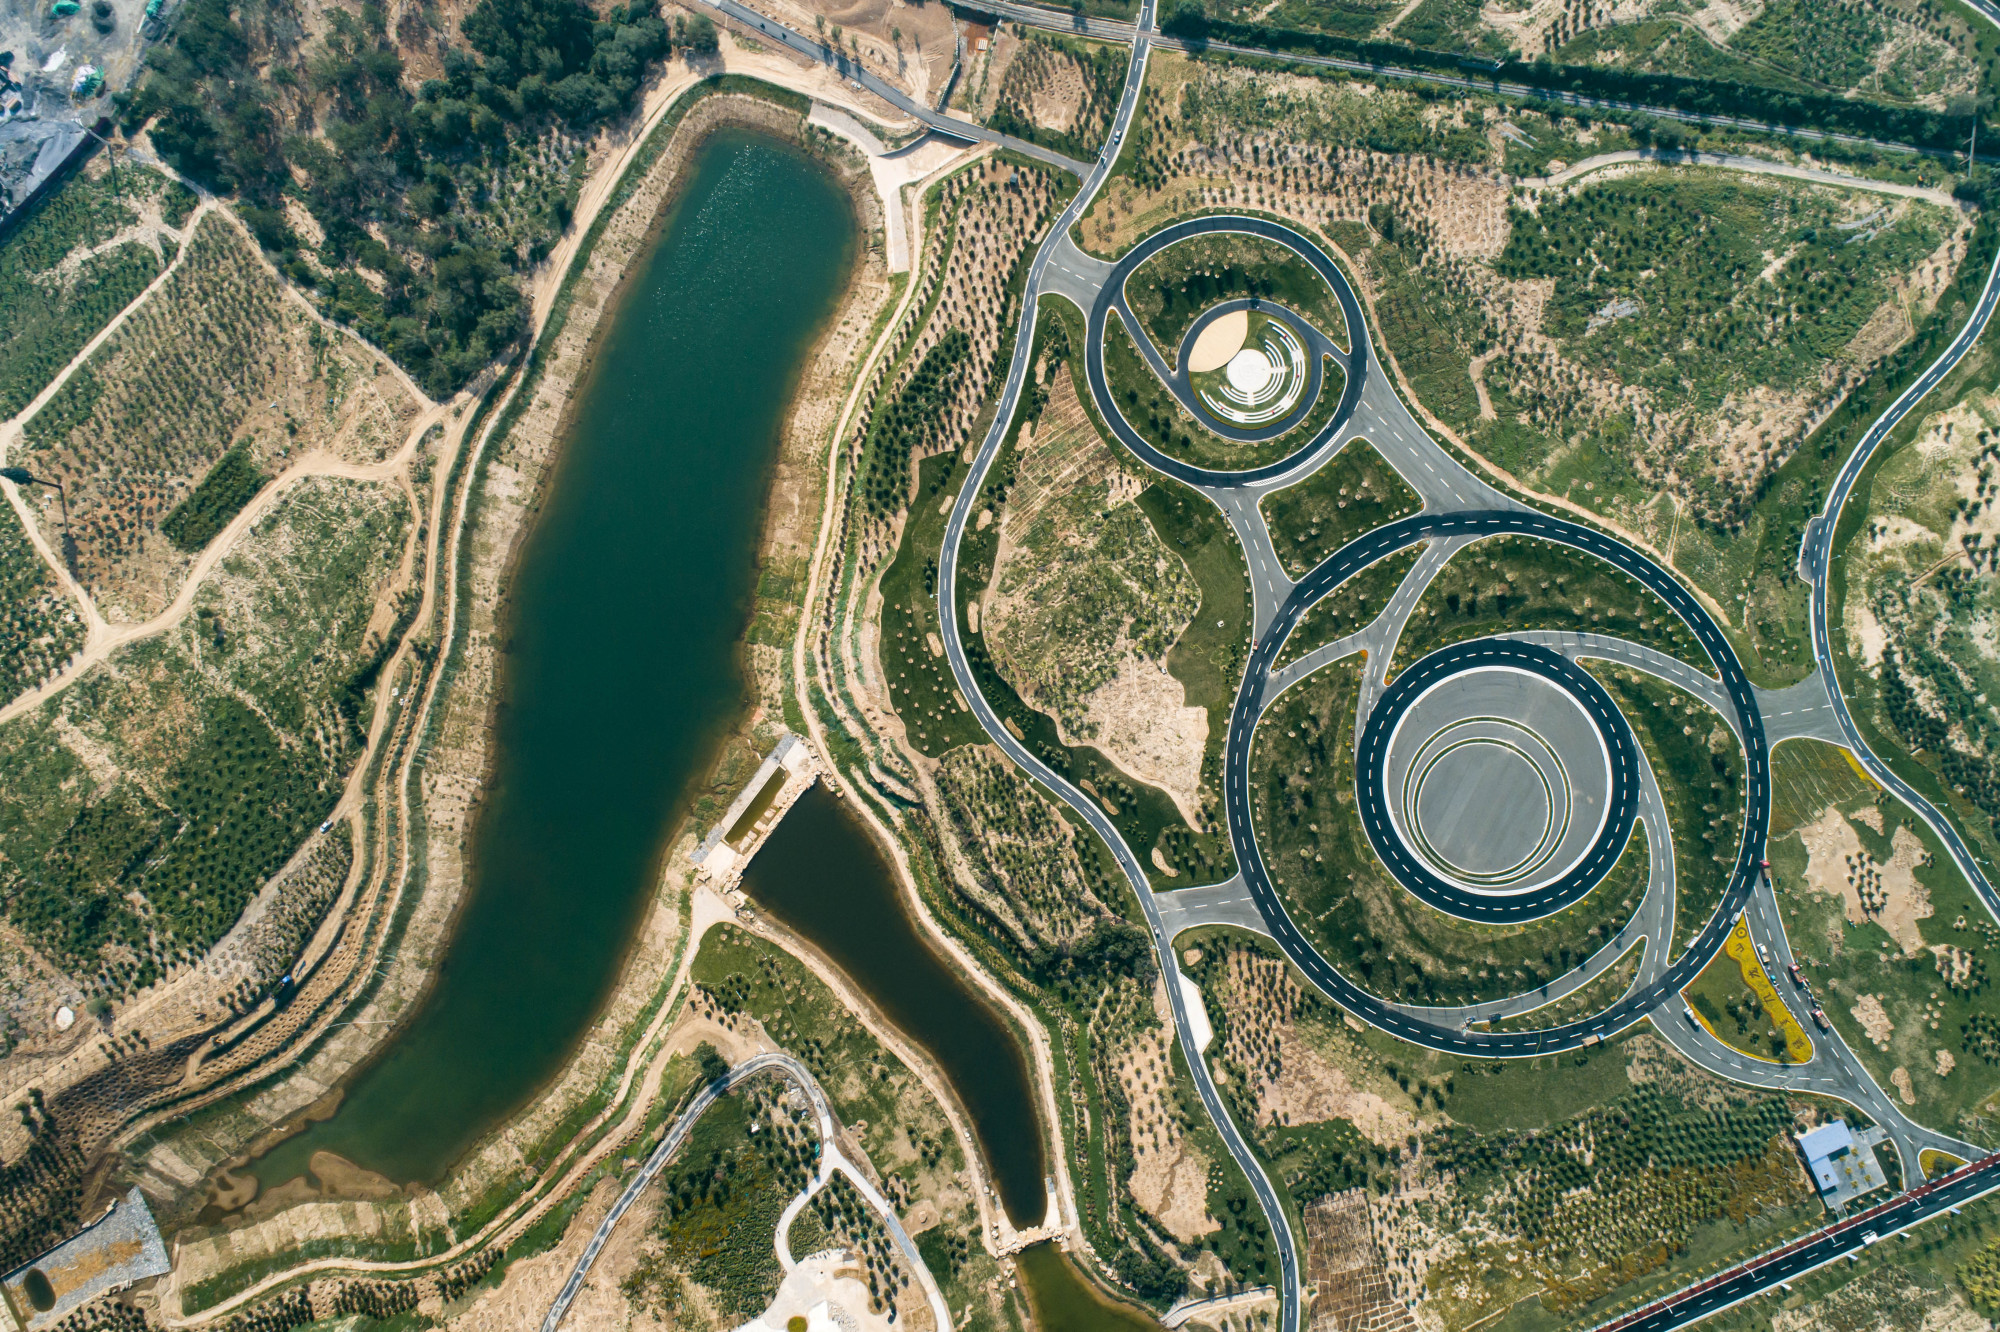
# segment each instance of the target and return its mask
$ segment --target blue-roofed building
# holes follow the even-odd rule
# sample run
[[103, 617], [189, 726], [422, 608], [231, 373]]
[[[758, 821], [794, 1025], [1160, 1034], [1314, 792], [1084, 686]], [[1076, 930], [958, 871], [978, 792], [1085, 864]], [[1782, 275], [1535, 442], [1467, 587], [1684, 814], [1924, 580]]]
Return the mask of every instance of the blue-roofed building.
[[1854, 1200], [1888, 1184], [1873, 1148], [1887, 1137], [1878, 1127], [1855, 1132], [1843, 1121], [1835, 1120], [1797, 1136], [1797, 1142], [1815, 1186], [1829, 1210], [1840, 1211]]

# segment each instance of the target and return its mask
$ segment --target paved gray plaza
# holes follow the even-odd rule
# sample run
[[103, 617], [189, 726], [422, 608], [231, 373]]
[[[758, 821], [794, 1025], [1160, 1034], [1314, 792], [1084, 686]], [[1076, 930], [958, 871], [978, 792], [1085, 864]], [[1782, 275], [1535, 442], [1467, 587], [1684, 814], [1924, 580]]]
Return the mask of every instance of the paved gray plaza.
[[1591, 846], [1606, 818], [1610, 771], [1603, 742], [1583, 708], [1555, 683], [1518, 669], [1501, 667], [1467, 671], [1439, 682], [1408, 708], [1392, 736], [1383, 778], [1397, 835], [1440, 874], [1469, 889], [1497, 894], [1525, 891], [1557, 879]]

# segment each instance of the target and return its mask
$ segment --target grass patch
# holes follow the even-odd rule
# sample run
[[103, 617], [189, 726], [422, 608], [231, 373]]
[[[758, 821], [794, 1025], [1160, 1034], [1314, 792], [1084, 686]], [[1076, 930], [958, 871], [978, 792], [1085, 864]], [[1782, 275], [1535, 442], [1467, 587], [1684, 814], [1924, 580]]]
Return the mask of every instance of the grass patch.
[[1644, 643], [1712, 674], [1713, 669], [1687, 626], [1653, 593], [1630, 576], [1595, 557], [1559, 544], [1516, 535], [1479, 540], [1455, 555], [1419, 598], [1394, 652], [1398, 671], [1437, 648], [1498, 633], [1542, 629], [1600, 633]]
[[178, 549], [191, 554], [200, 552], [255, 495], [270, 479], [255, 466], [247, 448], [239, 447], [231, 449], [212, 467], [186, 499], [174, 507], [161, 522], [161, 531]]
[[0, 516], [0, 700], [12, 699], [25, 690], [40, 684], [62, 668], [84, 644], [86, 629], [56, 577], [33, 546], [10, 505]]
[[1683, 991], [1683, 997], [1710, 1033], [1725, 1045], [1751, 1057], [1775, 1063], [1804, 1063], [1811, 1059], [1812, 1048], [1809, 1039], [1781, 1003], [1770, 980], [1759, 964], [1744, 921], [1740, 920], [1720, 951]]
[[1381, 613], [1421, 555], [1426, 543], [1415, 543], [1368, 566], [1309, 608], [1284, 642], [1274, 663], [1274, 669], [1281, 669], [1315, 649], [1361, 629]]
[[1490, 1023], [1488, 1029], [1499, 1031], [1530, 1031], [1551, 1029], [1604, 1011], [1629, 991], [1635, 980], [1646, 944], [1637, 942], [1610, 967], [1593, 980], [1553, 1003]]
[[[1096, 158], [1118, 101], [1130, 53], [1119, 46], [1030, 29], [1025, 32], [1006, 72], [987, 123], [992, 129], [1048, 148], [1082, 162]], [[1081, 84], [1081, 98], [1068, 130], [1052, 129], [1039, 123], [1032, 108], [1037, 95], [1068, 74]]]
[[914, 1192], [928, 1184], [931, 1171], [959, 1174], [966, 1168], [957, 1140], [921, 1082], [893, 1054], [884, 1049], [824, 984], [794, 957], [730, 924], [709, 931], [693, 963], [692, 977], [724, 1012], [745, 1014], [759, 1021], [775, 1040], [805, 1063], [821, 1084], [842, 1124], [862, 1126], [855, 1131], [886, 1182], [899, 1174]]
[[1103, 345], [1105, 380], [1124, 418], [1143, 439], [1170, 457], [1209, 470], [1243, 470], [1282, 460], [1311, 437], [1319, 414], [1329, 401], [1338, 406], [1337, 376], [1330, 374], [1312, 411], [1300, 424], [1275, 439], [1253, 444], [1236, 444], [1213, 433], [1182, 407], [1139, 353], [1121, 320], [1115, 317], [1107, 322]]
[[1644, 673], [1592, 662], [1588, 666], [1621, 707], [1645, 751], [1660, 788], [1674, 839], [1676, 896], [1672, 951], [1677, 954], [1697, 934], [1720, 904], [1739, 846], [1744, 806], [1744, 757], [1735, 736], [1712, 710], [1692, 696]]
[[[966, 531], [961, 541], [956, 613], [969, 665], [982, 693], [1013, 734], [1057, 773], [1094, 794], [1128, 843], [1143, 852], [1155, 847], [1184, 874], [1227, 878], [1235, 863], [1220, 829], [1192, 830], [1166, 792], [1131, 777], [1094, 746], [1065, 744], [1052, 716], [1027, 703], [997, 666], [985, 633], [972, 631], [969, 607], [984, 596], [998, 553], [1000, 522]], [[941, 654], [930, 652], [936, 633], [936, 566], [949, 506], [971, 475], [961, 455], [945, 453], [920, 464], [917, 492], [895, 561], [883, 576], [883, 662], [898, 710], [917, 749], [935, 758], [961, 745], [984, 743], [985, 733], [960, 699]], [[1137, 501], [1159, 537], [1186, 561], [1202, 590], [1204, 607], [1191, 627], [1168, 655], [1169, 669], [1187, 684], [1180, 664], [1190, 642], [1209, 642], [1206, 619], [1213, 557], [1205, 554], [1216, 533], [1205, 528], [1194, 552], [1177, 544], [1183, 532], [1163, 524], [1163, 509], [1148, 503], [1149, 489]], [[1018, 439], [1030, 412], [1020, 412], [984, 483], [980, 503], [998, 515], [1008, 502], [1018, 477]], [[1202, 785], [1211, 793], [1220, 790], [1220, 726], [1211, 696], [1188, 688], [1189, 703], [1210, 708], [1211, 729]], [[1060, 346], [1074, 330], [1060, 318], [1039, 323], [1036, 360], [1061, 367]], [[1218, 706], [1226, 713], [1247, 650], [1248, 592], [1239, 554], [1237, 571], [1243, 608], [1235, 632], [1242, 643], [1230, 683]], [[1217, 514], [1212, 526], [1234, 551], [1234, 540]], [[1185, 876], [1178, 883], [1155, 866], [1161, 886], [1187, 886]]]
[[[1924, 825], [1900, 803], [1873, 793], [1837, 806], [1858, 845], [1858, 861], [1847, 863], [1843, 837], [1820, 844], [1830, 863], [1812, 863], [1801, 836], [1772, 841], [1771, 856], [1780, 884], [1778, 901], [1789, 939], [1830, 1021], [1878, 1083], [1899, 1097], [1905, 1084], [1913, 1100], [1902, 1104], [1911, 1117], [1981, 1145], [2000, 1146], [2000, 1025], [1991, 1014], [1990, 973], [2000, 965], [2000, 930]], [[1917, 951], [1905, 952], [1866, 897], [1851, 911], [1844, 898], [1849, 878], [1881, 880], [1891, 862], [1903, 865], [1931, 911], [1907, 926]]]
[[1303, 481], [1266, 496], [1261, 503], [1274, 545], [1290, 576], [1297, 580], [1353, 538], [1395, 520], [1420, 512], [1422, 501], [1397, 472], [1367, 440], [1356, 438], [1345, 444], [1337, 455]]
[[1879, 789], [1844, 747], [1801, 737], [1781, 744], [1772, 749], [1772, 812], [1769, 840], [1775, 842], [1790, 836], [1801, 827], [1814, 822], [1830, 807], [1849, 809], [1872, 801]]
[[818, 1156], [817, 1126], [808, 1112], [778, 1105], [776, 1093], [790, 1085], [761, 1077], [714, 1101], [693, 1127], [685, 1144], [653, 1185], [662, 1201], [651, 1229], [660, 1246], [624, 1283], [628, 1295], [651, 1307], [679, 1307], [663, 1264], [670, 1264], [706, 1290], [717, 1310], [735, 1321], [752, 1319], [769, 1305], [783, 1277], [774, 1248], [775, 1227], [785, 1205], [808, 1182]]
[[1226, 300], [1251, 298], [1273, 301], [1304, 317], [1345, 351], [1350, 345], [1345, 318], [1334, 292], [1316, 270], [1284, 245], [1260, 237], [1218, 233], [1178, 242], [1149, 257], [1129, 275], [1125, 288], [1127, 302], [1169, 365], [1176, 365], [1181, 340], [1201, 313]]
[[983, 743], [984, 733], [955, 686], [938, 637], [937, 571], [949, 506], [969, 471], [955, 454], [939, 454], [919, 464], [917, 489], [895, 558], [882, 576], [881, 659], [895, 708], [906, 724], [909, 743], [928, 756], [937, 757], [957, 745]]
[[[1626, 382], [1674, 391], [1699, 410], [1717, 408], [1729, 394], [1758, 386], [1785, 390], [1805, 382], [1845, 348], [1886, 298], [1891, 275], [1908, 271], [1944, 237], [1944, 218], [1930, 206], [1919, 205], [1893, 221], [1884, 207], [1874, 222], [1850, 216], [1840, 197], [1721, 174], [1694, 173], [1612, 179], [1543, 203], [1536, 215], [1517, 209], [1495, 271], [1515, 280], [1554, 279], [1546, 326], [1572, 358]], [[1787, 257], [1771, 277], [1767, 255]]]
[[126, 646], [55, 698], [0, 732], [0, 758], [11, 778], [0, 806], [0, 875], [10, 918], [92, 989], [115, 993], [147, 983], [168, 965], [204, 953], [235, 921], [252, 894], [293, 854], [336, 798], [359, 739], [340, 708], [350, 680], [380, 647], [366, 629], [406, 534], [409, 515], [396, 492], [364, 483], [317, 478], [300, 486], [250, 533], [196, 598], [195, 613], [169, 633]]
[[1458, 920], [1415, 899], [1381, 867], [1354, 811], [1353, 727], [1361, 664], [1350, 658], [1325, 667], [1278, 699], [1257, 730], [1251, 762], [1252, 816], [1275, 883], [1300, 930], [1351, 981], [1387, 999], [1424, 1004], [1458, 1004], [1504, 997], [1548, 983], [1585, 961], [1616, 933], [1643, 897], [1649, 868], [1645, 840], [1636, 830], [1610, 874], [1579, 902], [1547, 919], [1524, 925], [1494, 926]]

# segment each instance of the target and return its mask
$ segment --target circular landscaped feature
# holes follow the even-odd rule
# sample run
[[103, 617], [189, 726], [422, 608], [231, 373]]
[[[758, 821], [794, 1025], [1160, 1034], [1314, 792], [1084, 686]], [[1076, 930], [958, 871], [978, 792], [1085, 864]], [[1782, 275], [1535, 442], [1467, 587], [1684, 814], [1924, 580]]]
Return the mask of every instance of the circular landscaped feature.
[[1604, 820], [1609, 783], [1608, 753], [1592, 721], [1571, 695], [1542, 676], [1515, 668], [1472, 669], [1440, 678], [1408, 706], [1390, 736], [1384, 778], [1392, 795], [1389, 809], [1398, 835], [1433, 871], [1470, 892], [1523, 893], [1557, 878], [1585, 854]]
[[1584, 669], [1546, 648], [1500, 640], [1483, 640], [1431, 653], [1403, 673], [1383, 692], [1356, 745], [1358, 804], [1363, 826], [1383, 864], [1404, 888], [1439, 910], [1470, 921], [1515, 922], [1539, 919], [1580, 899], [1611, 869], [1631, 830], [1636, 812], [1636, 751], [1628, 725], [1607, 692]]
[[[1216, 420], [1239, 429], [1252, 429], [1270, 424], [1295, 411], [1311, 381], [1311, 363], [1302, 334], [1285, 319], [1261, 311], [1240, 309], [1221, 312], [1208, 324], [1199, 324], [1188, 359], [1188, 382], [1197, 401]], [[1239, 346], [1217, 369], [1197, 369], [1207, 358], [1194, 355], [1212, 329], [1229, 321], [1232, 328], [1239, 315], [1244, 329]]]

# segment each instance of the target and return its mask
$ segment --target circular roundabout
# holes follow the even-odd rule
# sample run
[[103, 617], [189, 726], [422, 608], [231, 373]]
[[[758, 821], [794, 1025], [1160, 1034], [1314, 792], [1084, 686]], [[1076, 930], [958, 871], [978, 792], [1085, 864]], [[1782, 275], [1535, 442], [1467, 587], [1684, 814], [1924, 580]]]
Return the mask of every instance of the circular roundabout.
[[[1339, 438], [1357, 408], [1370, 368], [1367, 341], [1350, 333], [1351, 351], [1344, 351], [1306, 318], [1272, 301], [1254, 297], [1225, 300], [1203, 311], [1178, 341], [1175, 367], [1168, 366], [1123, 295], [1127, 279], [1148, 260], [1172, 246], [1205, 235], [1238, 235], [1274, 242], [1310, 267], [1329, 289], [1349, 330], [1365, 327], [1360, 302], [1343, 273], [1323, 251], [1290, 228], [1264, 218], [1213, 215], [1175, 223], [1141, 240], [1113, 265], [1086, 315], [1083, 364], [1090, 394], [1112, 435], [1152, 470], [1192, 485], [1251, 484], [1292, 471]], [[1129, 421], [1107, 377], [1104, 343], [1108, 325], [1115, 320], [1171, 397], [1224, 444], [1263, 447], [1266, 453], [1245, 455], [1246, 466], [1217, 470], [1162, 451]], [[1289, 448], [1289, 435], [1311, 416], [1323, 392], [1331, 392], [1326, 361], [1339, 370], [1339, 397], [1308, 437]]]
[[1621, 711], [1594, 677], [1562, 655], [1531, 644], [1489, 639], [1433, 651], [1400, 674], [1372, 709], [1355, 746], [1357, 806], [1365, 831], [1383, 864], [1401, 885], [1425, 903], [1457, 918], [1487, 923], [1520, 923], [1555, 913], [1586, 895], [1614, 864], [1632, 829], [1637, 807], [1635, 740]]

